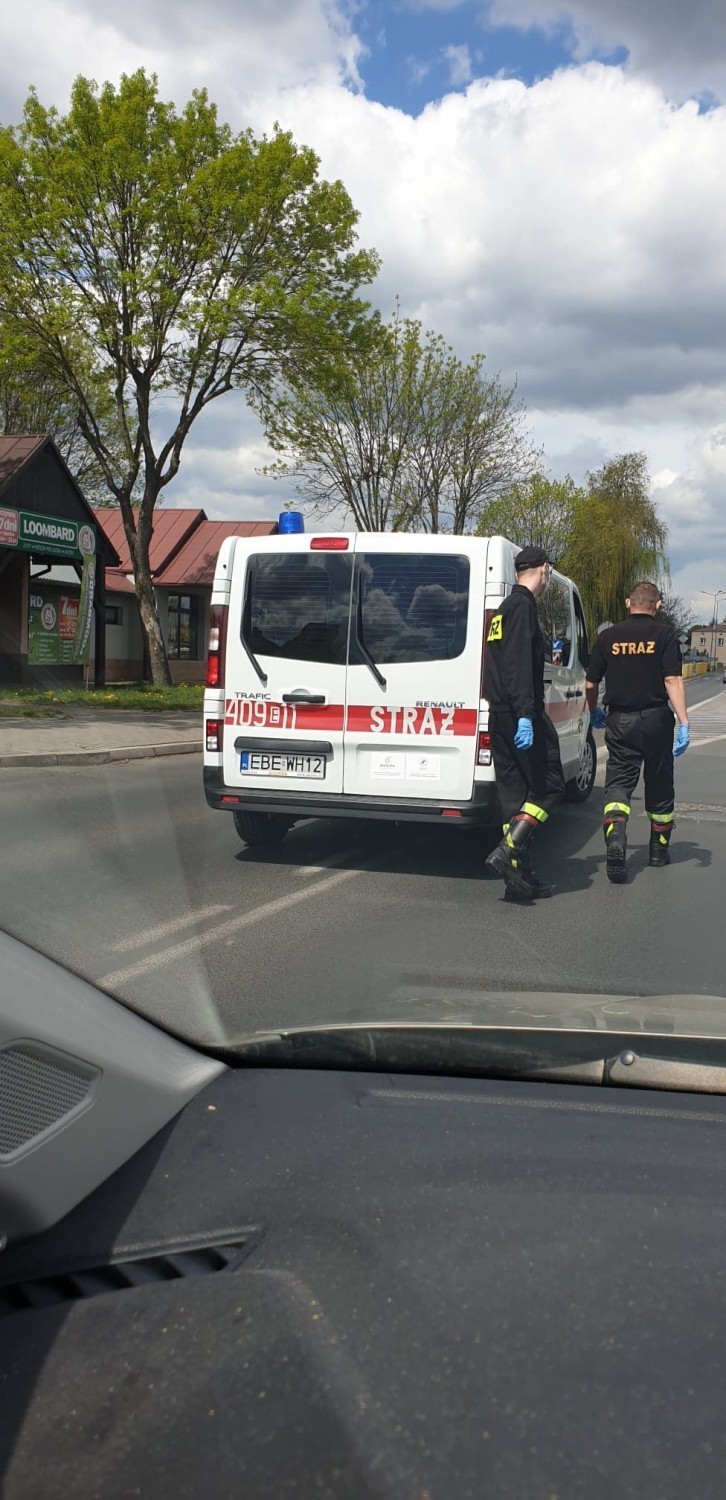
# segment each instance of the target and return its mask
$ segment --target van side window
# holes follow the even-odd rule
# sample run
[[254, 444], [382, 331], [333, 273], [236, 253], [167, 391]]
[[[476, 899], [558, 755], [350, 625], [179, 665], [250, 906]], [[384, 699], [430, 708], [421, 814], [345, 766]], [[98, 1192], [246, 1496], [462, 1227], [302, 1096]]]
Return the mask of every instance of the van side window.
[[[359, 628], [365, 645], [378, 664], [387, 665], [455, 659], [463, 653], [466, 644], [470, 567], [466, 556], [405, 553], [369, 553], [358, 556], [356, 598], [360, 597]], [[354, 632], [351, 632], [351, 661], [355, 661]]]
[[322, 555], [253, 553], [249, 556], [242, 633], [249, 647], [256, 655], [340, 665], [346, 664], [353, 566], [351, 556], [335, 554]]
[[540, 621], [544, 639], [546, 662], [551, 665], [558, 665], [569, 667], [572, 655], [573, 639], [573, 621], [569, 587], [559, 578], [553, 577], [547, 590], [539, 602]]
[[581, 602], [578, 595], [573, 592], [573, 600], [575, 613], [576, 635], [576, 645], [577, 659], [582, 668], [586, 669], [588, 665], [590, 652], [586, 626]]

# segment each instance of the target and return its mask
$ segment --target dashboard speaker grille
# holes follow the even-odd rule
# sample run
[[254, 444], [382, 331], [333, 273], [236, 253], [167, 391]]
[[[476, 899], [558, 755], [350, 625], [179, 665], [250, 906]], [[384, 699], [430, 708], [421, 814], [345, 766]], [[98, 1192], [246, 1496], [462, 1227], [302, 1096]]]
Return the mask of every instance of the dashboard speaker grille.
[[0, 1160], [14, 1156], [35, 1142], [38, 1137], [57, 1126], [86, 1103], [98, 1076], [98, 1070], [44, 1046], [24, 1041], [10, 1044], [0, 1050]]

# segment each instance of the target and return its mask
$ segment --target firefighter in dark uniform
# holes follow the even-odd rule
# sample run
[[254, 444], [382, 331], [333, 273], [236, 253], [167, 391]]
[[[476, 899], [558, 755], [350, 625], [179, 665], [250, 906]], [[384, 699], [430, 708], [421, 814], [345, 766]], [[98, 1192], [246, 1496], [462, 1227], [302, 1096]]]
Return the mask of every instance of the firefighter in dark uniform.
[[[646, 812], [651, 822], [649, 864], [657, 868], [669, 864], [669, 846], [674, 823], [674, 758], [687, 750], [690, 739], [679, 643], [671, 624], [659, 617], [661, 594], [656, 585], [646, 581], [636, 584], [626, 602], [629, 613], [625, 620], [602, 631], [595, 642], [587, 671], [586, 694], [593, 728], [604, 728], [609, 758], [606, 771], [604, 821], [607, 877], [615, 885], [626, 882], [627, 826], [633, 794], [643, 767]], [[598, 688], [604, 676], [607, 715], [597, 706]], [[679, 726], [674, 747], [674, 712]]]
[[526, 900], [552, 894], [553, 887], [542, 882], [532, 869], [529, 846], [536, 831], [547, 821], [551, 808], [565, 791], [557, 731], [544, 710], [544, 644], [536, 603], [548, 586], [552, 568], [545, 550], [528, 546], [515, 557], [516, 584], [492, 619], [487, 636], [483, 692], [488, 701], [492, 756], [504, 820], [503, 839], [486, 861], [487, 868], [504, 880], [508, 896]]

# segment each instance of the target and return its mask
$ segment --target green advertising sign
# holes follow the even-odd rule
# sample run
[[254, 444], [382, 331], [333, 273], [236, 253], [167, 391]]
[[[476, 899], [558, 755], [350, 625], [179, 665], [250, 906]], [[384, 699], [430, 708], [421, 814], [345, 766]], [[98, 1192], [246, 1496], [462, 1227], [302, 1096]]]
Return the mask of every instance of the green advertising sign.
[[[83, 611], [83, 586], [80, 600], [77, 595], [70, 595], [56, 589], [42, 588], [31, 582], [29, 601], [29, 649], [28, 660], [30, 665], [41, 666], [76, 665], [87, 660], [90, 641], [90, 618], [92, 614], [93, 583], [95, 575], [95, 558], [89, 571], [86, 586], [86, 601], [89, 597], [87, 624]], [[84, 566], [84, 582], [87, 570]]]
[[92, 555], [84, 558], [78, 614], [74, 638], [74, 658], [76, 662], [87, 662], [90, 643], [96, 570], [96, 556]]
[[0, 511], [0, 545], [35, 554], [41, 554], [59, 558], [84, 559], [96, 553], [96, 535], [94, 525], [5, 508]]

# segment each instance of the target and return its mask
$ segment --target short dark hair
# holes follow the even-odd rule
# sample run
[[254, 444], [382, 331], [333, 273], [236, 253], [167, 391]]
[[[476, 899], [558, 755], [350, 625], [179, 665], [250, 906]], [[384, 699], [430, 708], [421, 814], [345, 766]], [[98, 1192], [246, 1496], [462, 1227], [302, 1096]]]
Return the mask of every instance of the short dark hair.
[[635, 583], [629, 594], [630, 603], [636, 607], [648, 610], [654, 610], [661, 599], [661, 590], [651, 581], [643, 580]]

